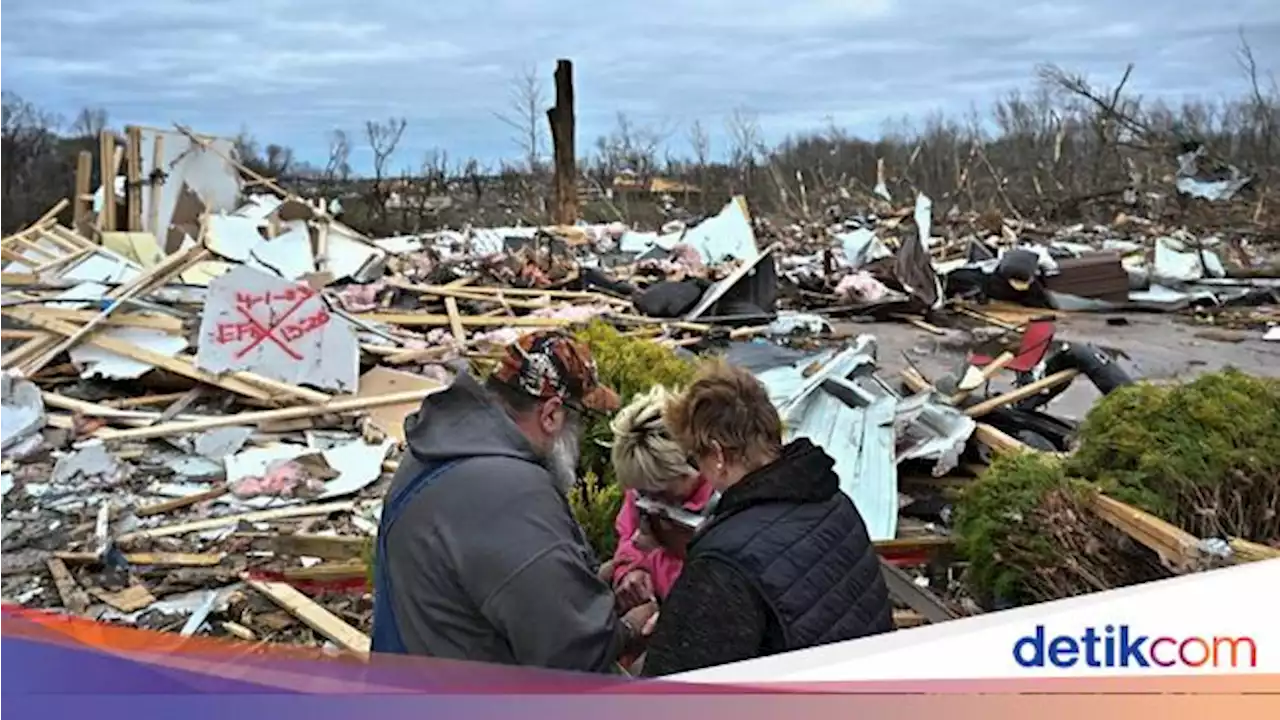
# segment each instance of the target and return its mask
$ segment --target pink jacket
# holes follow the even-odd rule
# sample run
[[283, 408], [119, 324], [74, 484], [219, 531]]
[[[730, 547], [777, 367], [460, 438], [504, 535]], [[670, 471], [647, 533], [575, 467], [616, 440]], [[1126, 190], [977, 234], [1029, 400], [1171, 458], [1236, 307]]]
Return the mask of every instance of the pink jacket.
[[[637, 569], [649, 571], [655, 592], [660, 600], [665, 599], [683, 567], [683, 559], [661, 547], [646, 551], [636, 547], [633, 539], [639, 524], [639, 512], [635, 504], [635, 490], [626, 490], [624, 503], [615, 520], [615, 528], [619, 539], [614, 558], [613, 581], [615, 585], [628, 573]], [[698, 512], [706, 506], [713, 494], [713, 487], [704, 479], [683, 506], [687, 510]]]

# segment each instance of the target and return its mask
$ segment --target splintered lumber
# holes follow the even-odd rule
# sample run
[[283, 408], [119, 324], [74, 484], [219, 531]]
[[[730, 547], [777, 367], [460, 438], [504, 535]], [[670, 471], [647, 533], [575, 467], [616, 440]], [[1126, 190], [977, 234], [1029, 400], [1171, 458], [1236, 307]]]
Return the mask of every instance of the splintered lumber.
[[974, 388], [959, 390], [951, 396], [950, 401], [953, 405], [957, 405], [965, 399], [975, 388], [980, 387], [992, 378], [998, 372], [1011, 362], [1017, 357], [1014, 353], [1006, 351], [982, 368], [979, 381]]
[[102, 130], [100, 134], [99, 158], [101, 185], [103, 192], [103, 200], [102, 209], [98, 219], [99, 229], [105, 232], [115, 230], [115, 216], [116, 206], [115, 183], [116, 170], [114, 158], [115, 154], [115, 136], [112, 130]]
[[146, 271], [120, 292], [112, 294], [113, 302], [87, 323], [50, 349], [42, 356], [27, 367], [28, 373], [34, 374], [61, 353], [69, 349], [96, 330], [110, 315], [132, 298], [146, 291], [154, 285], [164, 283], [172, 273], [208, 256], [208, 252], [201, 247], [194, 246], [169, 257]]
[[133, 585], [122, 590], [113, 592], [100, 588], [92, 588], [90, 592], [105, 603], [122, 612], [130, 613], [147, 607], [154, 603], [156, 599], [147, 588], [141, 585]]
[[130, 232], [139, 232], [143, 229], [142, 222], [142, 212], [141, 177], [142, 173], [141, 158], [142, 133], [139, 127], [129, 126], [126, 130], [127, 149], [126, 154], [126, 219], [127, 227]]
[[79, 232], [85, 232], [89, 230], [87, 218], [91, 214], [93, 197], [91, 185], [92, 171], [92, 153], [87, 150], [83, 150], [78, 153], [75, 175], [75, 182], [73, 204], [73, 228]]
[[[102, 324], [115, 327], [137, 327], [167, 331], [175, 334], [182, 332], [184, 325], [181, 319], [172, 315], [129, 313], [116, 313], [103, 320]], [[57, 307], [33, 306], [27, 309], [44, 317], [70, 322], [86, 322], [98, 314], [91, 311]]]
[[146, 505], [135, 509], [134, 515], [138, 517], [144, 517], [166, 513], [220, 497], [229, 492], [228, 486], [220, 486], [207, 491], [169, 500]]
[[993, 426], [983, 423], [977, 423], [972, 436], [998, 454], [1007, 454], [1025, 451], [1040, 452]]
[[460, 345], [465, 345], [467, 341], [467, 334], [465, 329], [462, 324], [456, 298], [447, 296], [444, 300], [447, 314], [453, 337]]
[[345, 536], [329, 536], [309, 534], [282, 534], [271, 539], [272, 550], [278, 555], [284, 555], [316, 557], [328, 560], [348, 560], [360, 558], [369, 542], [368, 538]]
[[87, 594], [78, 584], [67, 568], [62, 559], [55, 557], [47, 560], [46, 565], [52, 577], [63, 607], [75, 613], [83, 613], [89, 605], [89, 598]]
[[1232, 538], [1229, 543], [1234, 557], [1243, 562], [1252, 562], [1273, 559], [1280, 559], [1280, 549], [1256, 543], [1240, 538]]
[[1000, 408], [1007, 406], [1038, 394], [1049, 388], [1069, 382], [1080, 374], [1079, 370], [1067, 369], [1015, 389], [1009, 392], [988, 399], [964, 409], [964, 413], [970, 417], [980, 417]]
[[[183, 376], [259, 400], [271, 400], [277, 395], [293, 397], [308, 402], [325, 402], [331, 398], [328, 394], [288, 384], [245, 371], [232, 372], [218, 375], [199, 369], [189, 357], [165, 355], [109, 336], [92, 335], [84, 339], [87, 343], [126, 357], [158, 367]], [[54, 319], [37, 311], [23, 307], [4, 308], [4, 313], [38, 328], [63, 335], [73, 335], [78, 329], [75, 325]]]
[[[159, 567], [210, 567], [219, 565], [225, 557], [225, 553], [192, 553], [158, 552], [156, 553], [132, 553], [124, 554], [124, 559], [132, 565]], [[54, 558], [58, 561], [83, 564], [100, 562], [100, 558], [96, 553], [82, 552], [54, 552]]]
[[106, 440], [133, 440], [155, 438], [236, 425], [255, 426], [265, 423], [361, 411], [373, 408], [420, 400], [445, 388], [438, 386], [382, 395], [336, 399], [321, 405], [293, 407], [241, 413], [195, 421], [165, 423], [138, 429], [102, 431], [98, 436]]
[[349, 560], [344, 562], [324, 563], [307, 568], [291, 568], [284, 570], [283, 575], [286, 581], [330, 582], [354, 580], [368, 578], [368, 565], [362, 560]]
[[116, 539], [120, 543], [185, 534], [237, 525], [242, 522], [253, 523], [292, 518], [324, 515], [351, 510], [355, 504], [349, 500], [325, 504], [317, 504], [251, 512], [141, 530], [123, 534]]
[[371, 644], [370, 639], [315, 602], [286, 583], [266, 581], [246, 577], [247, 584], [274, 602], [286, 611], [321, 635], [343, 648], [358, 653], [369, 653]]
[[895, 610], [893, 612], [893, 619], [895, 627], [900, 629], [923, 626], [928, 622], [924, 616], [913, 610]]
[[[571, 324], [572, 320], [563, 318], [517, 317], [461, 316], [458, 321], [465, 327], [559, 327]], [[452, 321], [448, 315], [421, 313], [399, 313], [373, 312], [353, 315], [361, 320], [403, 326], [418, 326], [449, 327]]]
[[1185, 572], [1203, 566], [1204, 557], [1198, 538], [1159, 518], [1101, 493], [1096, 493], [1092, 499], [1092, 510], [1102, 519], [1157, 554], [1168, 567], [1176, 572]]

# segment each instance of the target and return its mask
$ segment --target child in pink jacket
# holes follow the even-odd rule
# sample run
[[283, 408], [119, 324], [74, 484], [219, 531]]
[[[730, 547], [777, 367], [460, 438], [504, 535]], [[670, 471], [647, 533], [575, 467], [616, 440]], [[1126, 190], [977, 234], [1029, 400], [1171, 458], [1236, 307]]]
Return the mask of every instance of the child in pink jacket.
[[683, 567], [685, 544], [692, 532], [669, 520], [642, 512], [636, 502], [638, 496], [697, 513], [705, 512], [713, 495], [713, 488], [699, 474], [667, 431], [661, 412], [671, 394], [658, 385], [621, 410], [610, 425], [614, 435], [611, 458], [617, 478], [626, 490], [624, 503], [615, 521], [618, 543], [613, 559], [612, 582], [622, 610], [653, 600], [664, 600]]

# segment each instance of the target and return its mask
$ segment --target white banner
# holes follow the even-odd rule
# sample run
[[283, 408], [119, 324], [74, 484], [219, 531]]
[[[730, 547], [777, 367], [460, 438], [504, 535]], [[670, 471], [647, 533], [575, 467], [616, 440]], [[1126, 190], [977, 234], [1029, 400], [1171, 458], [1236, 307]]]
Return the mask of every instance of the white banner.
[[1280, 599], [1280, 560], [1270, 560], [999, 612], [692, 672], [667, 679], [703, 682], [744, 683], [771, 682], [837, 682], [889, 680], [1079, 677], [1260, 673], [1280, 673]]

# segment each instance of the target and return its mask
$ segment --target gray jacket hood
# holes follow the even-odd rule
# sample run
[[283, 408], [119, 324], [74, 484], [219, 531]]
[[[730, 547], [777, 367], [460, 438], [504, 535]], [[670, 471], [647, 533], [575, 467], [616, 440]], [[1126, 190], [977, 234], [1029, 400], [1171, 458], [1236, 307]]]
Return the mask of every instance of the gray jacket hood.
[[478, 456], [502, 456], [543, 465], [542, 459], [502, 407], [490, 398], [482, 386], [467, 372], [459, 372], [454, 382], [445, 390], [427, 397], [418, 411], [405, 419], [405, 431], [408, 447], [419, 462], [427, 464]]

